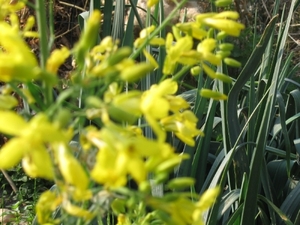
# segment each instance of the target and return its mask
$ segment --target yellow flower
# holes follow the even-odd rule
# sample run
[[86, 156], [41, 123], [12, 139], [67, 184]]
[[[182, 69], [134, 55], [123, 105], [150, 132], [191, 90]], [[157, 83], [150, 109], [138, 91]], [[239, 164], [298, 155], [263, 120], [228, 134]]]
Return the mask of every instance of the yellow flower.
[[46, 66], [47, 71], [53, 74], [56, 74], [58, 69], [64, 62], [69, 56], [70, 54], [69, 50], [65, 47], [62, 47], [64, 48], [54, 50], [51, 54], [49, 58], [47, 59]]
[[14, 112], [6, 111], [0, 111], [0, 132], [10, 135], [15, 136], [15, 137], [9, 140], [0, 150], [0, 169], [8, 169], [14, 166], [24, 157], [23, 162], [25, 172], [30, 176], [35, 177], [41, 177], [49, 179], [53, 179], [52, 162], [46, 148], [47, 144], [55, 142], [68, 142], [70, 135], [51, 124], [48, 120], [46, 114], [38, 114], [28, 123], [20, 116]]
[[98, 30], [100, 26], [102, 17], [102, 15], [99, 10], [94, 10], [90, 16], [88, 20], [84, 30], [79, 41], [75, 47], [75, 52], [77, 56], [78, 63], [83, 63], [85, 62], [85, 58], [87, 53], [90, 49], [92, 47], [96, 44], [96, 40], [98, 35]]
[[194, 22], [191, 22], [187, 23], [180, 23], [176, 24], [176, 27], [180, 30], [196, 39], [201, 40], [207, 36], [207, 31], [203, 30], [205, 29], [200, 28], [198, 24]]
[[148, 123], [153, 129], [157, 137], [160, 142], [164, 142], [166, 137], [165, 133], [157, 122], [156, 120], [168, 116], [170, 109], [170, 104], [166, 98], [166, 96], [176, 93], [178, 86], [176, 82], [170, 79], [167, 79], [157, 85], [152, 85], [151, 88], [143, 93], [141, 101], [141, 109]]
[[36, 211], [37, 217], [39, 224], [44, 224], [48, 222], [52, 222], [53, 221], [52, 216], [52, 212], [59, 206], [61, 202], [61, 198], [56, 195], [55, 192], [49, 191], [44, 191], [46, 192], [42, 193], [36, 205]]
[[6, 17], [7, 15], [11, 13], [15, 13], [17, 11], [21, 9], [25, 6], [26, 1], [19, 1], [14, 4], [10, 4], [11, 0], [0, 0], [0, 21], [3, 21]]
[[38, 77], [39, 73], [38, 64], [36, 59], [34, 55], [30, 50], [23, 39], [19, 36], [18, 31], [5, 22], [0, 22], [0, 31], [1, 29], [0, 38], [0, 47], [1, 45], [0, 52], [0, 81], [8, 82], [13, 80], [22, 81], [30, 81], [30, 80]]
[[27, 152], [24, 156], [22, 161], [22, 165], [24, 170], [29, 176], [33, 178], [42, 177], [47, 179], [52, 180], [54, 179], [54, 175], [53, 166], [50, 156], [46, 148], [42, 145], [38, 145], [40, 146], [31, 146], [32, 150]]
[[91, 173], [92, 178], [97, 182], [103, 184], [107, 187], [118, 187], [126, 185], [128, 174], [139, 184], [145, 181], [150, 167], [146, 165], [145, 159], [153, 158], [157, 159], [158, 163], [160, 162], [158, 159], [162, 160], [168, 157], [172, 151], [171, 148], [163, 143], [159, 143], [155, 141], [147, 139], [138, 133], [137, 134], [135, 129], [118, 127], [117, 125], [109, 124], [99, 132], [91, 131], [95, 134], [90, 135], [88, 131], [86, 138], [99, 148], [96, 160], [96, 164]]
[[[163, 71], [164, 74], [173, 74], [176, 64], [179, 61], [182, 54], [191, 50], [193, 46], [193, 41], [192, 37], [187, 35], [187, 36], [181, 38], [173, 45], [169, 44], [172, 39], [169, 34], [169, 37], [167, 37], [167, 42], [166, 47], [167, 55], [165, 59]], [[193, 59], [191, 59], [193, 62], [194, 63]]]
[[81, 190], [86, 190], [89, 184], [89, 180], [87, 175], [83, 168], [73, 155], [70, 153], [65, 143], [59, 143], [56, 150], [57, 152], [56, 158], [58, 163], [59, 169], [62, 174], [63, 177], [67, 183], [72, 185]]
[[187, 144], [191, 146], [195, 145], [194, 137], [200, 135], [204, 135], [201, 131], [196, 128], [198, 119], [190, 110], [186, 110], [181, 113], [176, 113], [168, 117], [163, 118], [160, 122], [166, 131], [173, 131], [178, 138]]
[[220, 193], [220, 188], [218, 187], [214, 187], [216, 188], [209, 189], [203, 193], [199, 200], [196, 204], [196, 208], [193, 213], [193, 221], [194, 221], [193, 225], [197, 225], [202, 224], [204, 225], [202, 216], [205, 211], [212, 207], [217, 197]]
[[176, 82], [171, 79], [167, 79], [156, 85], [152, 85], [150, 89], [149, 90], [144, 92], [142, 96], [141, 109], [143, 113], [149, 115], [154, 118], [156, 119], [160, 119], [167, 116], [170, 109], [170, 105], [167, 99], [166, 100], [166, 96], [176, 93], [178, 86]]
[[95, 214], [90, 212], [91, 211], [86, 210], [81, 207], [77, 206], [73, 204], [69, 201], [65, 200], [67, 201], [63, 201], [62, 208], [69, 214], [74, 216], [83, 218], [83, 219], [88, 221], [92, 220], [95, 216]]
[[149, 7], [149, 8], [155, 5], [160, 1], [158, 0], [147, 0], [147, 7]]
[[[177, 196], [170, 196], [171, 201], [166, 198], [167, 199], [150, 198], [147, 203], [152, 207], [158, 210], [163, 212], [157, 215], [163, 220], [164, 223], [169, 225], [173, 224], [180, 225], [184, 225], [191, 224], [193, 221], [193, 212], [196, 208], [194, 203], [189, 199], [181, 196], [175, 197]], [[166, 215], [163, 218], [162, 215]]]
[[19, 104], [17, 99], [14, 97], [10, 95], [0, 95], [0, 110], [5, 109], [10, 109], [17, 106]]

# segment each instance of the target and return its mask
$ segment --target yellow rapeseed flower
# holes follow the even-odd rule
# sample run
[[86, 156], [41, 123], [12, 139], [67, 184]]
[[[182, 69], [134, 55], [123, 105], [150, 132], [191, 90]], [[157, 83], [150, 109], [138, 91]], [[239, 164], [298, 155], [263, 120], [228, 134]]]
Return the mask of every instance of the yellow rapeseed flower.
[[148, 123], [153, 129], [157, 136], [159, 141], [164, 142], [166, 136], [165, 132], [160, 128], [160, 126], [156, 120], [161, 119], [167, 116], [169, 112], [170, 108], [170, 104], [165, 96], [171, 95], [176, 93], [178, 86], [176, 82], [171, 79], [167, 79], [162, 82], [156, 85], [152, 85], [150, 89], [144, 92], [141, 99], [141, 109]]
[[37, 114], [34, 118], [27, 122], [20, 116], [17, 113], [9, 111], [0, 111], [0, 132], [10, 135], [15, 136], [15, 137], [9, 140], [0, 150], [0, 169], [9, 169], [16, 165], [23, 158], [24, 171], [30, 176], [35, 177], [41, 177], [49, 179], [53, 179], [53, 168], [51, 160], [46, 149], [47, 144], [55, 142], [68, 142], [70, 135], [51, 124], [45, 114]]
[[13, 4], [9, 3], [12, 1], [10, 0], [0, 0], [0, 21], [3, 21], [6, 17], [7, 15], [11, 13], [15, 13], [17, 11], [21, 9], [26, 6], [25, 5], [26, 1], [17, 1], [17, 2]]
[[70, 55], [70, 51], [65, 47], [62, 47], [64, 48], [54, 50], [51, 54], [49, 58], [47, 59], [46, 66], [47, 71], [53, 74], [56, 74], [58, 69], [65, 61], [69, 56]]
[[193, 146], [195, 145], [194, 137], [198, 136], [199, 135], [203, 135], [203, 134], [197, 127], [196, 128], [198, 119], [197, 118], [190, 110], [186, 110], [181, 113], [176, 113], [170, 116], [163, 118], [160, 122], [165, 130], [174, 132], [177, 137], [188, 145]]
[[0, 31], [1, 29], [0, 38], [0, 81], [8, 82], [13, 80], [22, 81], [29, 81], [32, 79], [37, 78], [38, 74], [39, 74], [38, 63], [34, 55], [26, 44], [25, 42], [19, 34], [18, 31], [5, 22], [0, 22]]
[[209, 189], [202, 194], [199, 200], [195, 205], [196, 205], [196, 209], [193, 212], [193, 225], [204, 225], [203, 219], [202, 217], [204, 212], [208, 210], [211, 206], [212, 207], [217, 197], [220, 193], [220, 191], [221, 191], [219, 187], [217, 187]]

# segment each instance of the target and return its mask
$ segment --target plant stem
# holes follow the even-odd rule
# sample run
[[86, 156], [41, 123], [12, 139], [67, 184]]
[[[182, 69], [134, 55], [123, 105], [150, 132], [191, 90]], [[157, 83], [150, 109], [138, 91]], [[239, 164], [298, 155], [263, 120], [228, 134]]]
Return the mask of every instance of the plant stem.
[[16, 194], [18, 191], [17, 187], [16, 186], [10, 177], [7, 173], [6, 171], [1, 169], [1, 171], [11, 187]]
[[[40, 66], [42, 70], [44, 70], [46, 66], [46, 60], [48, 59], [49, 55], [49, 45], [48, 47], [49, 40], [49, 36], [47, 28], [48, 27], [47, 22], [46, 14], [45, 1], [41, 0], [36, 0], [35, 4], [36, 8], [37, 25], [38, 25], [39, 34], [40, 40], [39, 38], [40, 58]], [[44, 92], [45, 98], [45, 105], [50, 106], [53, 100], [52, 86], [48, 85], [44, 80], [43, 85]], [[53, 15], [48, 15], [51, 16]]]

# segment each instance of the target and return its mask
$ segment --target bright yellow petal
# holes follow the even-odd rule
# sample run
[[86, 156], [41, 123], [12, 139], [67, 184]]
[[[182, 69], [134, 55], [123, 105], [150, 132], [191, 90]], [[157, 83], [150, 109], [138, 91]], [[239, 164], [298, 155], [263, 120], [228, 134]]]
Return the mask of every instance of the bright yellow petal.
[[23, 156], [26, 151], [26, 143], [29, 141], [18, 138], [14, 138], [9, 141], [1, 148], [0, 153], [0, 168], [3, 169], [9, 169], [17, 165], [21, 160]]
[[24, 119], [16, 113], [11, 111], [0, 111], [0, 124], [1, 124], [0, 128], [0, 132], [10, 135], [12, 135], [17, 136], [21, 134], [24, 129], [28, 127], [28, 126]]
[[59, 144], [57, 149], [58, 153], [57, 156], [58, 164], [60, 171], [66, 182], [82, 190], [84, 190], [88, 187], [89, 183], [89, 180], [87, 175], [80, 163], [77, 161], [75, 157], [68, 152], [68, 148], [65, 144], [61, 143], [62, 144]]
[[30, 177], [35, 178], [39, 177], [40, 178], [44, 178], [49, 180], [53, 180], [54, 178], [53, 165], [50, 157], [49, 154], [46, 149], [42, 146], [37, 146], [37, 148], [36, 149], [32, 149], [31, 151], [26, 153], [25, 156], [22, 161], [23, 168], [24, 170]]
[[95, 215], [87, 210], [85, 210], [82, 208], [75, 205], [74, 205], [68, 201], [66, 202], [64, 202], [62, 206], [65, 211], [69, 214], [74, 216], [84, 218], [86, 220], [92, 220]]

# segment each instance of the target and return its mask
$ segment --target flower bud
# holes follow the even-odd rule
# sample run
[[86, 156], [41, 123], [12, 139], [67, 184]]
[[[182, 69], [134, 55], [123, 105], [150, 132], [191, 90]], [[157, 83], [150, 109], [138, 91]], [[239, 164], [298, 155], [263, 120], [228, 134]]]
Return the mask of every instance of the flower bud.
[[229, 43], [223, 43], [219, 45], [218, 44], [218, 48], [223, 51], [229, 51], [233, 50], [234, 46], [233, 44]]
[[189, 187], [193, 185], [194, 185], [195, 181], [193, 178], [187, 177], [179, 177], [181, 178], [176, 178], [169, 181], [167, 185], [168, 190], [169, 189], [172, 189], [181, 190]]
[[223, 7], [230, 6], [232, 4], [232, 0], [219, 0], [215, 1], [216, 8], [217, 7]]
[[215, 100], [226, 100], [227, 98], [228, 97], [224, 94], [219, 92], [213, 91], [209, 89], [201, 89], [200, 91], [200, 95], [203, 97], [207, 98], [211, 98]]
[[220, 73], [216, 73], [216, 79], [220, 80], [226, 83], [231, 83], [232, 81], [231, 77], [227, 75]]
[[145, 76], [152, 71], [153, 71], [154, 68], [153, 65], [152, 65], [148, 63], [140, 63], [134, 66], [125, 68], [120, 74], [121, 79], [128, 82], [133, 82], [138, 80]]
[[221, 31], [219, 32], [218, 32], [217, 36], [217, 40], [222, 40], [226, 38], [227, 37], [227, 33], [225, 31]]
[[191, 68], [190, 73], [194, 76], [195, 76], [199, 75], [201, 71], [201, 67], [199, 66], [195, 66]]
[[241, 67], [242, 66], [241, 63], [234, 59], [230, 58], [225, 58], [224, 60], [225, 64], [226, 64], [233, 67]]
[[226, 51], [220, 50], [222, 51], [216, 51], [216, 55], [222, 59], [226, 58], [226, 57], [230, 56], [231, 52], [230, 51]]

